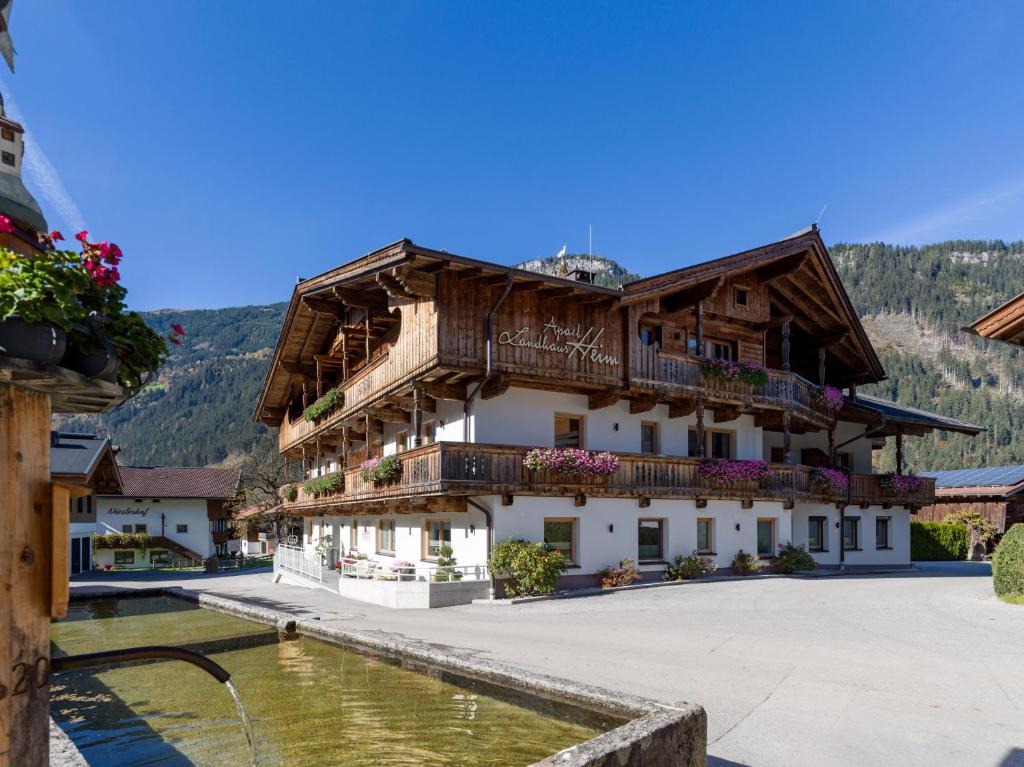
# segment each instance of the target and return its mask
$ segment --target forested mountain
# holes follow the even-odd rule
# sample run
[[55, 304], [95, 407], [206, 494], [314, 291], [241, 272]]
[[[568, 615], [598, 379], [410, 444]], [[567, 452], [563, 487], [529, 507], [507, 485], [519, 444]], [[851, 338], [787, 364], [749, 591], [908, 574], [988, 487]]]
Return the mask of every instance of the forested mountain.
[[[830, 248], [832, 257], [888, 373], [888, 380], [862, 390], [981, 425], [988, 430], [977, 438], [940, 434], [907, 441], [907, 457], [913, 470], [1024, 463], [1024, 366], [1014, 348], [985, 342], [958, 332], [962, 327], [1024, 289], [1024, 242], [954, 241], [919, 248], [883, 245], [836, 244]], [[187, 311], [168, 310], [147, 314], [147, 320], [162, 332], [173, 322], [181, 323], [189, 334], [153, 385], [122, 408], [102, 417], [59, 417], [60, 428], [108, 432], [122, 448], [121, 463], [200, 465], [237, 462], [247, 451], [273, 449], [265, 428], [249, 420], [285, 313], [286, 303], [226, 309]], [[616, 287], [639, 277], [611, 260], [599, 256], [567, 255], [563, 261], [554, 257], [524, 262], [521, 267], [553, 274], [578, 268], [597, 273], [596, 283]], [[883, 467], [892, 465], [892, 445], [878, 457]]]

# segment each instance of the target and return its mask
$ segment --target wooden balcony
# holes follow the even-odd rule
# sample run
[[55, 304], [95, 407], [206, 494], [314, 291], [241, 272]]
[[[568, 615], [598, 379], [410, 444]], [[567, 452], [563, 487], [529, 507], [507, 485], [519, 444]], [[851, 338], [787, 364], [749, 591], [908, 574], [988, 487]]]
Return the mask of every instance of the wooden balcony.
[[699, 458], [619, 453], [620, 467], [611, 477], [581, 478], [534, 471], [522, 466], [529, 447], [464, 443], [438, 443], [400, 453], [401, 473], [394, 482], [383, 484], [361, 480], [358, 469], [345, 470], [343, 491], [318, 498], [308, 497], [299, 483], [297, 500], [285, 503], [286, 511], [294, 514], [335, 512], [343, 513], [346, 506], [358, 506], [358, 513], [386, 512], [385, 506], [375, 507], [376, 502], [437, 496], [494, 495], [575, 496], [668, 499], [718, 499], [832, 503], [845, 502], [850, 505], [919, 506], [930, 504], [934, 498], [934, 480], [923, 478], [924, 486], [920, 492], [894, 495], [881, 489], [876, 475], [853, 475], [849, 490], [836, 494], [821, 494], [811, 483], [811, 466], [771, 463], [772, 475], [761, 480], [724, 487], [709, 486], [698, 475]]
[[635, 386], [647, 386], [666, 393], [684, 394], [701, 397], [710, 403], [740, 404], [747, 408], [758, 407], [774, 409], [791, 408], [797, 416], [826, 428], [832, 420], [832, 414], [815, 403], [814, 395], [818, 387], [795, 373], [768, 369], [768, 380], [763, 386], [739, 381], [722, 381], [703, 375], [701, 358], [658, 351], [656, 362], [647, 371], [632, 379]]

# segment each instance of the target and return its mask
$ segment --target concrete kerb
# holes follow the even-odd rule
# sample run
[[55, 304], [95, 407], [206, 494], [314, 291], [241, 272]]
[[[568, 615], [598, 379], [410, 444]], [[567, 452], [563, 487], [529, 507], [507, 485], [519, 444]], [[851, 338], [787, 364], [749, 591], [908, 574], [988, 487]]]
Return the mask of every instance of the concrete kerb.
[[222, 597], [173, 588], [165, 591], [208, 608], [272, 626], [284, 631], [293, 631], [354, 649], [378, 653], [398, 659], [407, 665], [446, 670], [456, 675], [626, 719], [626, 723], [583, 743], [572, 746], [538, 763], [534, 767], [620, 767], [627, 764], [642, 764], [646, 767], [702, 767], [706, 766], [707, 718], [704, 709], [697, 704], [682, 702], [670, 705], [538, 673], [496, 660], [478, 657], [468, 651], [434, 645], [381, 631], [369, 631], [323, 624], [318, 620], [299, 619], [284, 613]]
[[605, 595], [625, 591], [686, 586], [711, 583], [735, 581], [754, 581], [778, 578], [821, 578], [870, 575], [875, 574], [911, 574], [915, 569], [912, 565], [899, 567], [850, 569], [844, 570], [826, 568], [790, 573], [767, 573], [752, 575], [744, 575], [730, 574], [705, 576], [684, 580], [647, 582], [609, 588], [604, 588], [597, 586], [563, 590], [548, 594], [513, 598], [485, 599], [476, 599], [471, 602], [475, 605], [511, 606], [534, 602], [561, 599], [569, 599]]

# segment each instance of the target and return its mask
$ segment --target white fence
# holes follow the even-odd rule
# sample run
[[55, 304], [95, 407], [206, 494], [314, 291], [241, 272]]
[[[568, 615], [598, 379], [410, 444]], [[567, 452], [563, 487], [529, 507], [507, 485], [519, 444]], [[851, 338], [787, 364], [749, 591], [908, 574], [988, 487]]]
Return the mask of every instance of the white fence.
[[463, 581], [482, 581], [488, 579], [487, 567], [483, 565], [427, 566], [401, 561], [390, 564], [368, 559], [345, 558], [341, 560], [340, 576], [344, 577], [388, 581], [411, 582], [416, 581], [441, 583]]
[[302, 547], [281, 544], [277, 548], [274, 555], [274, 562], [275, 570], [281, 570], [293, 573], [312, 580], [323, 582], [321, 560], [319, 556], [308, 556]]

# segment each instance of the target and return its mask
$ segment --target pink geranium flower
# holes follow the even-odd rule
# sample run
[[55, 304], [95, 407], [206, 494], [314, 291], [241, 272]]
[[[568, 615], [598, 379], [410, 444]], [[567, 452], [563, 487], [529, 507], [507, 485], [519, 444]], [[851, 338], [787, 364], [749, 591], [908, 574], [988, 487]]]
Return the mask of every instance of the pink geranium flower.
[[14, 232], [15, 228], [8, 217], [4, 215], [0, 215], [0, 232], [9, 233]]

